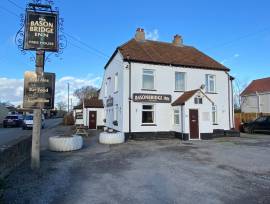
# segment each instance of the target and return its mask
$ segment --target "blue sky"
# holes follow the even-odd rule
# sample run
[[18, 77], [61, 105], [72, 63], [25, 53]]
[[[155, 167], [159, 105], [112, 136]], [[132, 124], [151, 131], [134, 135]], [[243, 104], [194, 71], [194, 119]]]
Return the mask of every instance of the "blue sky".
[[[247, 83], [253, 79], [270, 76], [270, 11], [270, 2], [266, 0], [256, 1], [240, 0], [236, 1], [230, 0], [225, 1], [209, 0], [200, 1], [190, 0], [145, 1], [139, 0], [135, 1], [117, 0], [113, 1], [95, 0], [90, 1], [82, 0], [73, 1], [61, 0], [55, 0], [55, 5], [59, 7], [61, 16], [65, 21], [64, 27], [66, 32], [88, 45], [88, 48], [68, 37], [68, 45], [60, 59], [52, 57], [50, 62], [46, 64], [45, 70], [49, 72], [55, 72], [58, 80], [62, 80], [66, 83], [69, 79], [77, 82], [74, 86], [78, 87], [80, 80], [84, 85], [88, 82], [93, 85], [99, 86], [102, 78], [104, 65], [117, 46], [125, 42], [134, 36], [137, 27], [143, 27], [147, 32], [148, 38], [161, 41], [171, 41], [174, 34], [182, 34], [185, 44], [193, 46], [204, 52], [231, 69], [231, 74], [237, 78], [241, 84]], [[18, 15], [25, 11], [15, 6], [7, 0], [0, 0], [0, 23], [1, 27], [0, 42], [0, 101], [11, 96], [1, 91], [1, 84], [6, 83], [9, 79], [16, 80], [21, 80], [25, 70], [34, 70], [34, 63], [29, 60], [30, 55], [22, 55], [12, 40], [19, 28], [19, 18], [11, 14], [6, 9]], [[26, 0], [12, 0], [22, 7], [26, 6]], [[103, 53], [99, 54], [91, 47]], [[16, 101], [11, 97], [10, 101]]]

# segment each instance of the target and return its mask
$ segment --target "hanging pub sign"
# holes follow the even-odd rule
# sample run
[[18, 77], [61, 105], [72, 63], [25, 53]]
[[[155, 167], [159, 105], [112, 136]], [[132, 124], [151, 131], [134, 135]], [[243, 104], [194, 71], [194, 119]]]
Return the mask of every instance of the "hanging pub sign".
[[148, 94], [138, 93], [134, 93], [133, 96], [133, 101], [136, 102], [146, 102], [163, 103], [171, 103], [171, 95], [155, 94]]
[[26, 71], [24, 77], [24, 88], [23, 107], [25, 108], [29, 108], [34, 109], [38, 108], [49, 109], [53, 109], [54, 107], [55, 82], [55, 74], [53, 73], [46, 73], [46, 71], [43, 75], [38, 77], [36, 73], [34, 72]]
[[52, 12], [36, 12], [32, 10], [27, 10], [26, 13], [25, 27], [24, 40], [24, 49], [27, 50], [42, 50], [54, 52], [58, 52], [58, 13]]

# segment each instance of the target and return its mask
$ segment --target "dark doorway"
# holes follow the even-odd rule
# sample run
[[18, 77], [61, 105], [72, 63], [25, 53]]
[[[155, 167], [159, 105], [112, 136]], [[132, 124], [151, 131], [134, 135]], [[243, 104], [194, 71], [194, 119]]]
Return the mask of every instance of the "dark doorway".
[[97, 124], [97, 112], [95, 111], [89, 111], [89, 129], [96, 129], [96, 124], [97, 126], [96, 122]]
[[190, 132], [190, 139], [199, 139], [199, 129], [198, 114], [198, 110], [196, 109], [190, 109], [189, 112], [189, 116]]

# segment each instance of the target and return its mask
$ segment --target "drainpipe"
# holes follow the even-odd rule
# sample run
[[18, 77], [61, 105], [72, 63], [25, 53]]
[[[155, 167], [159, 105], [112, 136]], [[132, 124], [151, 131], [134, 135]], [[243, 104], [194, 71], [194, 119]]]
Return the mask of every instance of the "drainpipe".
[[129, 67], [129, 136], [127, 137], [131, 138], [131, 99], [132, 101], [131, 96], [131, 63], [132, 62], [128, 61]]
[[184, 133], [183, 134], [184, 128], [184, 123], [183, 110], [183, 105], [181, 105], [181, 136], [182, 142], [184, 137], [183, 135]]
[[229, 129], [231, 129], [231, 105], [230, 107], [231, 101], [231, 96], [230, 91], [231, 93], [230, 84], [230, 77], [228, 74], [228, 101], [229, 115]]

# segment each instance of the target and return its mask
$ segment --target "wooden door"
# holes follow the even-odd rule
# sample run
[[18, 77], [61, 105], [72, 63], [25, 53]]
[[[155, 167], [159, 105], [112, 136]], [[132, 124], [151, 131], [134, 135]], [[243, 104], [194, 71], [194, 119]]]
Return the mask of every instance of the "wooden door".
[[196, 109], [190, 109], [189, 112], [189, 117], [190, 133], [190, 139], [199, 139], [199, 127], [198, 114], [198, 110]]
[[89, 129], [96, 129], [97, 121], [97, 112], [95, 111], [89, 111]]

